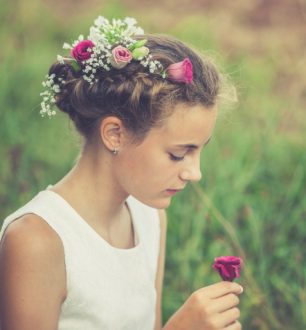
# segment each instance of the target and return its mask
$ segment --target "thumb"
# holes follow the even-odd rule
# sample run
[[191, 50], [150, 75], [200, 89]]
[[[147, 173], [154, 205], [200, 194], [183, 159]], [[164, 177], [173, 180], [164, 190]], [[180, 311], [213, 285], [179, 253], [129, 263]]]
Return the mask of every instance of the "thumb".
[[233, 293], [240, 294], [242, 294], [244, 290], [244, 289], [240, 284], [234, 283], [232, 283], [236, 286], [233, 286]]

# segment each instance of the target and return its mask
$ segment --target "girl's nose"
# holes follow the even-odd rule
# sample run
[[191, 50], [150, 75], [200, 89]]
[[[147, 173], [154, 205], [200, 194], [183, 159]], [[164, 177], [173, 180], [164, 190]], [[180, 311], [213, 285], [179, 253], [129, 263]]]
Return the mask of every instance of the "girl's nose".
[[202, 175], [200, 168], [200, 159], [198, 159], [192, 161], [189, 166], [187, 166], [181, 171], [180, 176], [181, 180], [186, 181], [198, 181], [201, 179]]

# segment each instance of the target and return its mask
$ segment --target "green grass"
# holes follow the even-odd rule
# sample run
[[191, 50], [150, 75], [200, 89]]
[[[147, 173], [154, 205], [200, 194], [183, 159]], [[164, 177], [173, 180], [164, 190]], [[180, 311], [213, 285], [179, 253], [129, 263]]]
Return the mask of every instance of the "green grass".
[[[241, 300], [241, 318], [245, 329], [290, 329], [301, 330], [306, 328], [306, 268], [304, 264], [306, 257], [305, 246], [306, 228], [303, 223], [306, 217], [306, 157], [304, 146], [306, 127], [301, 103], [276, 90], [281, 63], [272, 59], [277, 50], [273, 50], [263, 56], [238, 51], [236, 55], [221, 59], [222, 67], [229, 72], [238, 88], [239, 102], [236, 108], [221, 116], [211, 143], [204, 149], [202, 161], [203, 178], [200, 184], [190, 186], [174, 200], [168, 211], [169, 218], [163, 312], [165, 320], [180, 306], [193, 290], [218, 281], [218, 275], [210, 268], [215, 256], [231, 254], [241, 255], [246, 262], [240, 282], [245, 286], [245, 292]], [[47, 68], [57, 54], [62, 52], [61, 46], [63, 42], [75, 38], [81, 31], [80, 25], [86, 30], [99, 11], [87, 12], [84, 18], [72, 17], [66, 23], [38, 1], [26, 1], [27, 6], [6, 4], [1, 8], [0, 17], [4, 23], [0, 35], [3, 41], [0, 82], [1, 109], [0, 114], [1, 135], [0, 154], [1, 161], [0, 174], [0, 219], [4, 217], [50, 183], [56, 182], [71, 166], [77, 154], [78, 140], [65, 116], [60, 115], [51, 120], [41, 119], [38, 113], [41, 84]], [[166, 31], [201, 49], [211, 49], [222, 52], [213, 24], [204, 17], [195, 15], [180, 20]], [[133, 15], [116, 3], [112, 6], [102, 8], [108, 17], [114, 16]], [[38, 13], [38, 9], [49, 13], [43, 20]], [[199, 32], [198, 28], [201, 23], [203, 29]]]

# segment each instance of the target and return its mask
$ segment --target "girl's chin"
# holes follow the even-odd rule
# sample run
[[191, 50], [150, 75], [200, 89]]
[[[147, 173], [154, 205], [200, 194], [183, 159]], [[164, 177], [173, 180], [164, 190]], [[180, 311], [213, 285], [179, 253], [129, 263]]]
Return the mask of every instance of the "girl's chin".
[[167, 208], [170, 204], [172, 199], [170, 198], [172, 197], [166, 197], [168, 198], [164, 198], [148, 201], [144, 201], [143, 203], [153, 208], [159, 209], [163, 209]]

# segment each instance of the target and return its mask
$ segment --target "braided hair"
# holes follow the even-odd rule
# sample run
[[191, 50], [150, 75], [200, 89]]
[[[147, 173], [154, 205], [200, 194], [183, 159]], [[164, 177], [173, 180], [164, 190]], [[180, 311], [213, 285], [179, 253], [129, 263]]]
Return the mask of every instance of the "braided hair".
[[62, 111], [68, 114], [79, 132], [88, 140], [93, 137], [102, 119], [108, 116], [115, 116], [121, 119], [125, 127], [137, 138], [143, 138], [148, 131], [166, 117], [171, 114], [176, 104], [183, 103], [192, 105], [200, 104], [208, 108], [212, 107], [216, 102], [220, 88], [220, 75], [215, 66], [208, 59], [204, 59], [183, 43], [173, 38], [154, 35], [146, 35], [147, 45], [154, 60], [160, 61], [164, 67], [182, 60], [187, 57], [192, 61], [194, 74], [192, 84], [175, 83], [162, 78], [160, 74], [151, 73], [138, 62], [133, 61], [120, 70], [113, 68], [109, 71], [101, 69], [96, 74], [98, 80], [94, 84], [90, 84], [82, 78], [82, 74], [75, 71], [68, 61], [64, 63], [56, 62], [49, 70], [50, 75], [54, 73], [56, 77], [61, 79], [61, 92], [56, 95], [56, 105]]

